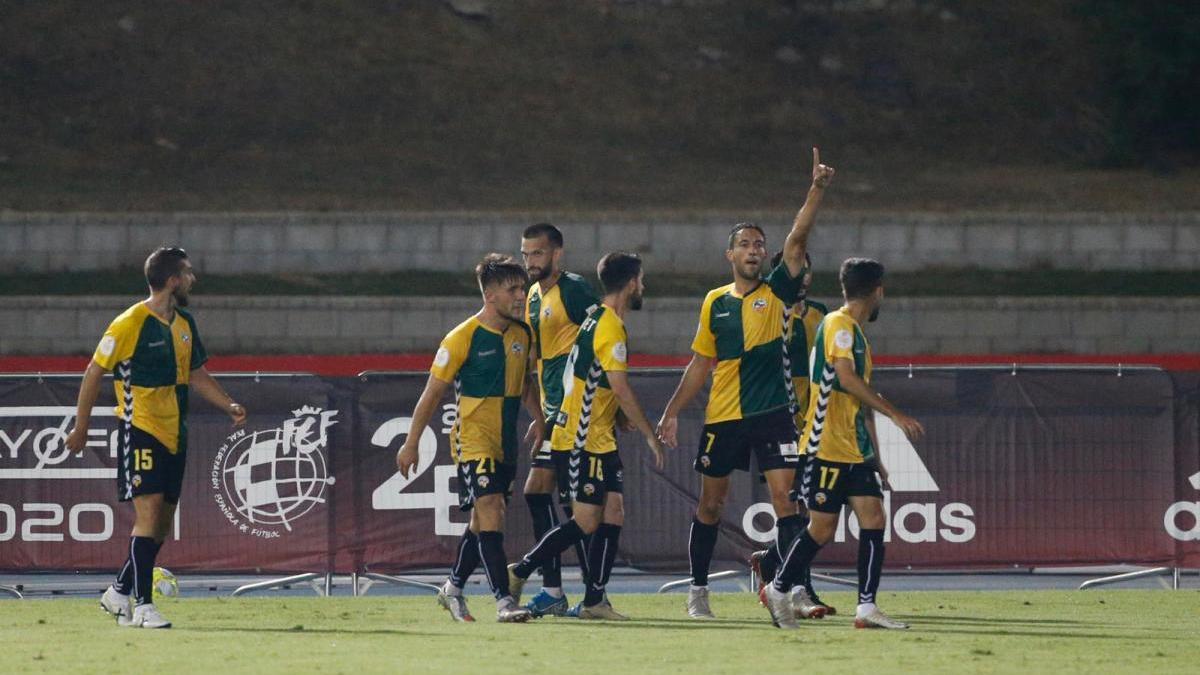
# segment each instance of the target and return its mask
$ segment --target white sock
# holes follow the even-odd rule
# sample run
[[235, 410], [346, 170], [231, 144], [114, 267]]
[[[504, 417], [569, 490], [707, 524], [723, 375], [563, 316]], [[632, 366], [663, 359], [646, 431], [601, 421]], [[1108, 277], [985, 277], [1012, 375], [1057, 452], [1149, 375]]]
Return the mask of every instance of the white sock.
[[862, 618], [876, 611], [877, 607], [875, 603], [864, 603], [857, 606], [856, 614], [856, 618]]
[[552, 597], [557, 599], [563, 597], [564, 593], [561, 587], [543, 587], [543, 590], [548, 593]]
[[693, 584], [689, 588], [693, 591], [707, 590], [708, 586], [698, 586]]
[[445, 585], [446, 589], [446, 595], [456, 597], [462, 596], [462, 590], [456, 586], [451, 582], [447, 581]]

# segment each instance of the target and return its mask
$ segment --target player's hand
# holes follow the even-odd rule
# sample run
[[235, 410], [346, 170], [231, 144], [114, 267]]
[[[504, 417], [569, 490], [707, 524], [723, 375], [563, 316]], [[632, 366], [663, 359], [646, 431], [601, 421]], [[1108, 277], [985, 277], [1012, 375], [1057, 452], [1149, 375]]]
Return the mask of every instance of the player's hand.
[[897, 413], [892, 419], [895, 424], [901, 429], [910, 441], [915, 441], [924, 435], [925, 432], [923, 427], [917, 420], [902, 413]]
[[396, 462], [399, 472], [402, 476], [407, 477], [413, 472], [419, 460], [419, 453], [417, 447], [405, 443], [397, 453], [396, 458]]
[[529, 444], [531, 457], [535, 457], [546, 439], [546, 426], [544, 420], [534, 419], [530, 424], [525, 435], [524, 440]]
[[646, 439], [647, 445], [654, 455], [656, 469], [661, 472], [665, 466], [665, 455], [662, 442], [656, 436], [648, 436]]
[[820, 163], [819, 149], [813, 146], [813, 167], [812, 176], [813, 186], [818, 188], [823, 189], [829, 185], [835, 173], [835, 168]]
[[678, 447], [677, 435], [678, 425], [678, 418], [673, 416], [671, 418], [664, 415], [659, 422], [656, 431], [658, 437], [665, 446], [672, 447]]
[[247, 415], [247, 411], [242, 405], [232, 401], [228, 406], [226, 411], [232, 419], [234, 427], [240, 427], [245, 423]]
[[87, 439], [87, 428], [77, 427], [71, 430], [65, 441], [65, 445], [67, 449], [73, 452], [78, 452], [84, 449]]
[[625, 415], [623, 411], [618, 408], [616, 419], [617, 428], [622, 431], [629, 432], [635, 431], [636, 427], [630, 419]]

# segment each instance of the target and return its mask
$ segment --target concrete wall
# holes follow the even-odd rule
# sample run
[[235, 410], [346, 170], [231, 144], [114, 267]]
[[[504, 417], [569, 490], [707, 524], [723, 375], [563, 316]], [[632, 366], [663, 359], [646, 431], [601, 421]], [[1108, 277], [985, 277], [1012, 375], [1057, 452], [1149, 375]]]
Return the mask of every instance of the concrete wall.
[[[6, 272], [88, 270], [141, 265], [148, 250], [165, 241], [186, 246], [201, 272], [338, 272], [409, 269], [467, 270], [487, 250], [517, 252], [523, 227], [547, 216], [535, 214], [287, 213], [275, 214], [39, 214], [5, 213], [0, 214], [0, 264]], [[826, 212], [820, 219], [811, 246], [821, 265], [830, 266], [850, 255], [875, 256], [897, 271], [931, 266], [1003, 268], [1050, 266], [1067, 269], [1193, 269], [1200, 266], [1200, 213], [1158, 214], [967, 214]], [[733, 213], [630, 219], [627, 215], [553, 219], [566, 234], [570, 268], [590, 268], [602, 253], [618, 248], [640, 252], [655, 269], [694, 273], [726, 268], [722, 255], [729, 226], [742, 219], [762, 223], [773, 246], [780, 245], [793, 213]]]
[[[924, 298], [916, 299], [889, 299], [879, 322], [868, 327], [868, 336], [877, 354], [976, 354], [1022, 352], [1067, 353], [1192, 353], [1200, 351], [1200, 298], [1181, 299], [1029, 298]], [[474, 298], [196, 297], [192, 302], [205, 345], [214, 353], [293, 353], [432, 352], [443, 334], [479, 308]], [[0, 355], [90, 354], [108, 322], [138, 298], [96, 297], [0, 297]], [[641, 353], [688, 354], [701, 298], [694, 298], [647, 299], [645, 310], [629, 314], [630, 349]]]

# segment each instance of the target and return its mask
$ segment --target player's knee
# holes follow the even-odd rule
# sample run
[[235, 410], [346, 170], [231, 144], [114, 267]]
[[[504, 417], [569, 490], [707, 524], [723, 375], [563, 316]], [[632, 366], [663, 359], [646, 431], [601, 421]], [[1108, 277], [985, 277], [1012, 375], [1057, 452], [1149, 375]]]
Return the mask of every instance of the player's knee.
[[577, 509], [574, 518], [581, 531], [583, 531], [585, 535], [589, 535], [596, 531], [600, 525], [602, 512], [593, 512], [589, 509], [585, 513]]
[[525, 483], [524, 494], [547, 494], [551, 493], [554, 487], [554, 476], [553, 472], [540, 468], [532, 468]]
[[836, 518], [831, 522], [827, 522], [823, 519], [810, 522], [808, 529], [809, 534], [815, 542], [823, 546], [831, 541], [834, 535], [836, 524]]
[[603, 522], [614, 525], [623, 525], [625, 514], [623, 504], [623, 500], [619, 499], [610, 499], [605, 506]]
[[706, 524], [712, 524], [718, 522], [724, 509], [725, 498], [721, 497], [715, 498], [702, 499], [697, 506], [697, 519]]
[[795, 515], [797, 512], [796, 502], [791, 501], [786, 493], [781, 495], [772, 495], [771, 500], [774, 511], [777, 518]]

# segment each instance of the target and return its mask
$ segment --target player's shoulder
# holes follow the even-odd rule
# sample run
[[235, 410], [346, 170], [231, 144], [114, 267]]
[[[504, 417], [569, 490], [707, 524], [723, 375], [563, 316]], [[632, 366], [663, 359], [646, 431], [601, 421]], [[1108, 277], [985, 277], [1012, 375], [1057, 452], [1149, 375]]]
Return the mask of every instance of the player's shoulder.
[[856, 331], [860, 330], [857, 322], [844, 306], [837, 309], [837, 310], [827, 313], [821, 323], [831, 329], [844, 329], [852, 331]]
[[721, 298], [732, 294], [735, 288], [735, 283], [731, 283], [709, 290], [706, 295], [703, 302], [705, 305], [709, 305]]
[[185, 310], [181, 308], [176, 308], [176, 311], [182, 319], [190, 325], [195, 330], [196, 323], [195, 319], [193, 315], [189, 310]]
[[806, 298], [805, 303], [810, 310], [814, 310], [818, 312], [823, 316], [829, 315], [830, 311], [826, 304]]
[[597, 321], [599, 329], [619, 330], [624, 331], [625, 325], [623, 320], [616, 312], [611, 310], [611, 308], [601, 305], [596, 311], [597, 316]]
[[562, 271], [557, 284], [560, 290], [560, 294], [565, 298], [579, 298], [594, 299], [596, 295], [591, 284], [581, 275], [567, 271]]
[[130, 307], [113, 319], [109, 327], [109, 332], [121, 331], [140, 330], [141, 326], [145, 323], [146, 319], [151, 317], [151, 313], [148, 307], [142, 302], [138, 302]]
[[476, 316], [472, 315], [461, 322], [449, 331], [444, 338], [443, 342], [454, 344], [462, 343], [469, 344], [476, 331], [480, 329], [482, 325]]

